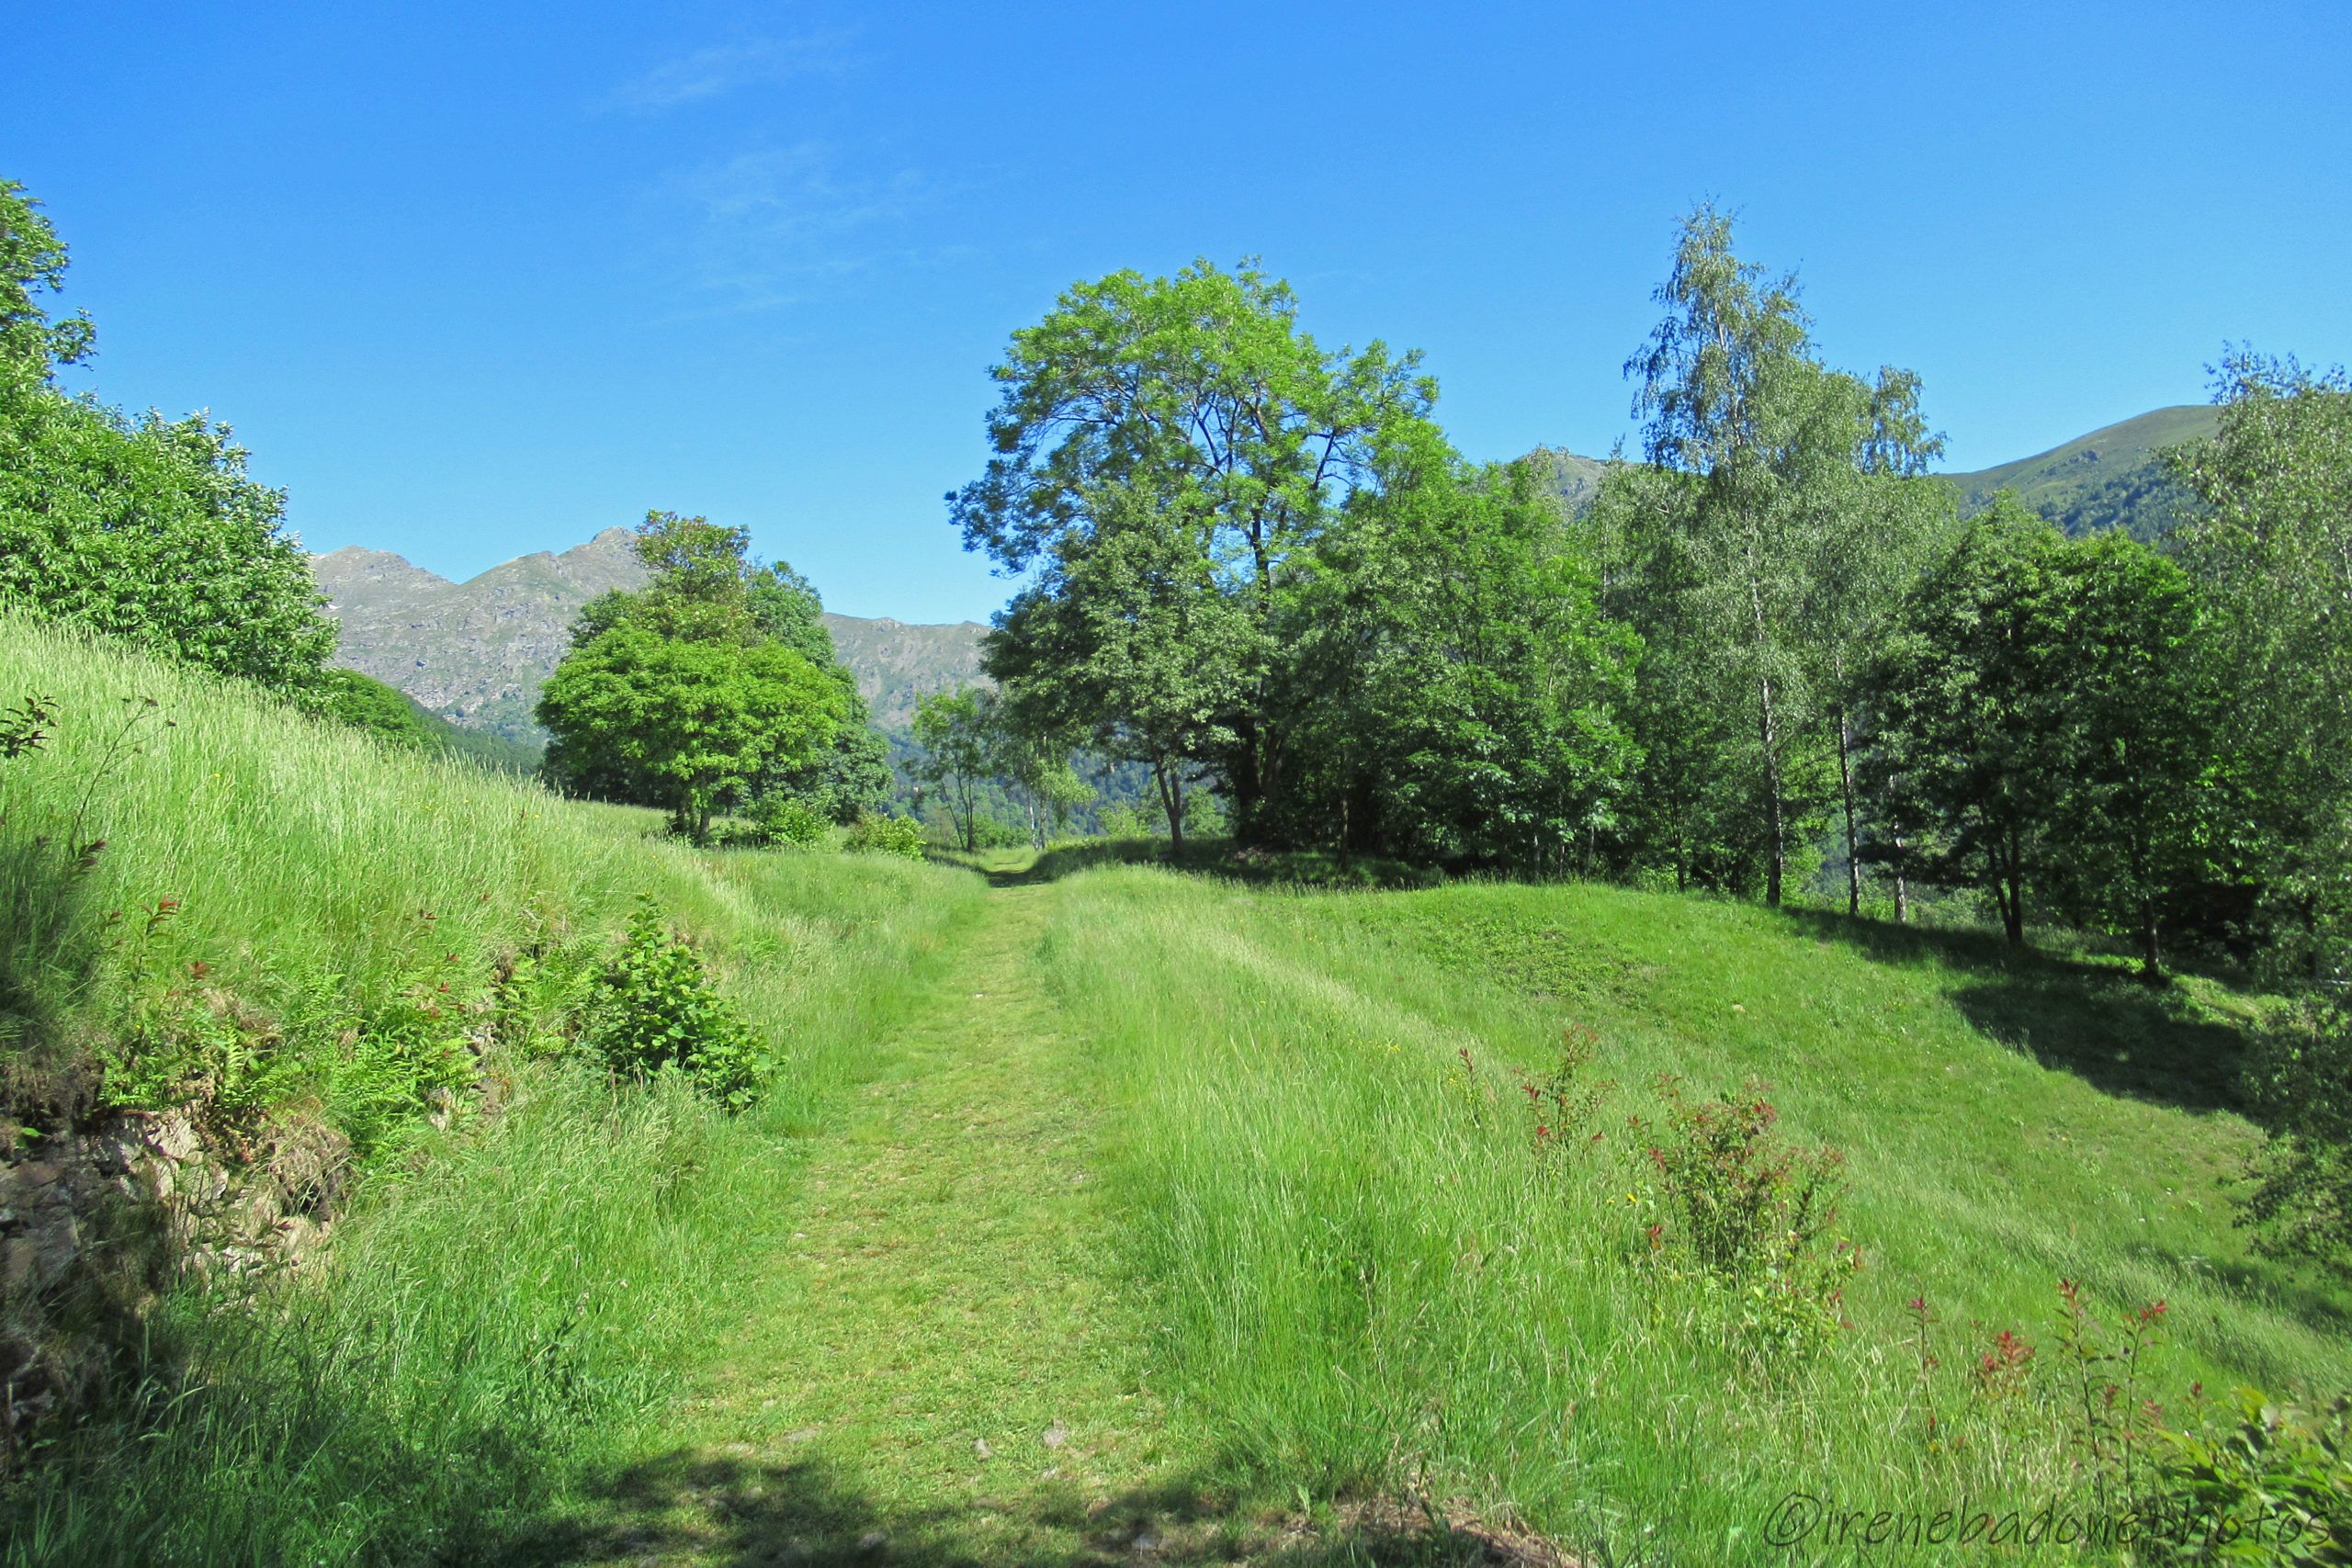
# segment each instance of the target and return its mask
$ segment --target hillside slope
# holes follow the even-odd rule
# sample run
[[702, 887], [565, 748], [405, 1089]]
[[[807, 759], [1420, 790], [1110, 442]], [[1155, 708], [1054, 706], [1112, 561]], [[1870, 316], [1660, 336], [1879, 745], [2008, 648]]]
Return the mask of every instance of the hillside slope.
[[[1983, 510], [2001, 489], [2009, 489], [2072, 536], [2117, 526], [2143, 540], [2166, 534], [2188, 515], [2194, 500], [2164, 471], [2158, 455], [2165, 447], [2214, 434], [2218, 413], [2211, 405], [2178, 405], [2156, 410], [2086, 434], [2047, 451], [1987, 468], [1937, 476], [1954, 491], [1963, 517]], [[1544, 485], [1572, 517], [1589, 507], [1608, 463], [1544, 446], [1527, 455]]]
[[[682, 1345], [731, 1332], [744, 1314], [722, 1264], [795, 1189], [797, 1139], [826, 1119], [934, 970], [944, 933], [978, 910], [970, 876], [891, 856], [701, 852], [660, 836], [653, 814], [563, 801], [534, 784], [310, 719], [249, 688], [164, 665], [70, 630], [0, 613], [0, 689], [51, 700], [41, 745], [0, 763], [0, 1104], [10, 1137], [0, 1150], [0, 1253], [8, 1258], [1, 1444], [83, 1382], [85, 1415], [0, 1495], [0, 1535], [14, 1563], [518, 1562], [522, 1548], [480, 1542], [499, 1517], [560, 1493], [615, 1448], [659, 1438]], [[334, 1226], [324, 1268], [290, 1265], [279, 1311], [250, 1321], [218, 1310], [197, 1279], [146, 1280], [115, 1383], [78, 1371], [96, 1358], [51, 1352], [40, 1319], [85, 1285], [53, 1276], [35, 1238], [85, 1146], [108, 1134], [76, 1128], [127, 1102], [138, 1125], [196, 1127], [214, 1173], [274, 1172], [290, 1146], [278, 1129], [324, 1128], [311, 1199]], [[626, 1096], [541, 1028], [583, 997], [641, 899], [693, 938], [697, 960], [783, 1064], [768, 1100], [740, 1116], [666, 1078]], [[311, 1213], [249, 1213], [249, 1187], [229, 1186], [226, 1205], [183, 1180], [175, 1223], [288, 1232]], [[118, 1235], [97, 1247], [86, 1214], [66, 1231], [103, 1284]], [[43, 1089], [104, 1064], [99, 1103]], [[74, 1294], [52, 1322], [90, 1337], [94, 1302]], [[455, 1100], [427, 1095], [447, 1064], [465, 1080]], [[57, 846], [103, 839], [79, 859]]]
[[2074, 536], [2116, 525], [2144, 540], [2159, 536], [2181, 522], [2192, 499], [2163, 470], [2157, 455], [2163, 448], [2214, 434], [2219, 413], [2211, 405], [2181, 405], [2159, 409], [2091, 432], [2045, 452], [1984, 469], [1939, 476], [1958, 493], [1963, 516], [1980, 511], [2005, 487]]
[[[605, 591], [639, 587], [647, 578], [628, 529], [611, 528], [561, 553], [538, 552], [506, 562], [462, 582], [452, 582], [392, 553], [349, 547], [312, 558], [313, 570], [342, 632], [337, 661], [389, 683], [454, 723], [526, 741], [538, 739], [531, 715], [541, 684], [567, 649], [570, 625], [583, 605]], [[823, 618], [880, 727], [903, 729], [920, 695], [979, 679], [978, 640], [986, 628], [973, 623], [926, 626], [827, 614]]]

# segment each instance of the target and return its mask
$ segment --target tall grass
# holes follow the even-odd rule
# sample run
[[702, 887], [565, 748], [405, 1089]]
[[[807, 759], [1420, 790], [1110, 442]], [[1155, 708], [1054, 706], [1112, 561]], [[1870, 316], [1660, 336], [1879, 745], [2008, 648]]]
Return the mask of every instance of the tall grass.
[[[2025, 1014], [2061, 1064], [1994, 1032], [2000, 977], [1964, 954], [1858, 953], [1768, 911], [1604, 888], [1458, 887], [1423, 894], [1273, 897], [1123, 869], [1070, 883], [1049, 950], [1059, 995], [1095, 1041], [1100, 1086], [1123, 1129], [1114, 1179], [1137, 1217], [1133, 1257], [1159, 1307], [1182, 1383], [1247, 1468], [1332, 1490], [1402, 1483], [1512, 1507], [1604, 1561], [1784, 1561], [1766, 1534], [1776, 1506], [1793, 1490], [1860, 1509], [2041, 1504], [2090, 1492], [2089, 1457], [2063, 1412], [2069, 1379], [2052, 1331], [2063, 1276], [2109, 1314], [2167, 1299], [2177, 1342], [2154, 1364], [2163, 1394], [2177, 1399], [2193, 1381], [2340, 1382], [2346, 1373], [2345, 1297], [2247, 1256], [2219, 1186], [2250, 1134], [2185, 1079], [2188, 1105], [2164, 1105], [2091, 1080], [2104, 1042], [2054, 1039], [2128, 1006], [2095, 973], [2023, 974]], [[1566, 1022], [1600, 1031], [1602, 1070], [1623, 1080], [1614, 1115], [1659, 1113], [1651, 1075], [1676, 1072], [1703, 1091], [1765, 1077], [1794, 1137], [1845, 1146], [1854, 1189], [1840, 1223], [1865, 1255], [1843, 1303], [1851, 1325], [1814, 1354], [1766, 1354], [1732, 1329], [1742, 1303], [1652, 1258], [1644, 1224], [1656, 1211], [1639, 1149], [1539, 1160], [1508, 1069], [1542, 1068]], [[2029, 1387], [2010, 1397], [1978, 1393], [1972, 1371], [2002, 1328], [2041, 1347]], [[1935, 1318], [1921, 1339], [1912, 1299]]]
[[[675, 1395], [673, 1353], [736, 1311], [733, 1252], [777, 1215], [796, 1167], [795, 1136], [820, 1120], [979, 899], [977, 878], [895, 858], [695, 852], [654, 836], [650, 814], [582, 807], [462, 764], [389, 750], [233, 686], [163, 667], [68, 632], [0, 618], [0, 701], [44, 695], [60, 712], [50, 748], [6, 767], [5, 893], [18, 907], [62, 911], [38, 944], [13, 932], [6, 960], [15, 1061], [98, 1052], [137, 993], [191, 974], [262, 1021], [255, 1035], [301, 1069], [268, 1081], [343, 1122], [380, 1087], [351, 1081], [355, 1040], [446, 976], [460, 1001], [479, 998], [514, 955], [557, 942], [601, 942], [649, 895], [695, 938], [724, 989], [786, 1057], [783, 1078], [760, 1109], [730, 1117], [677, 1086], [621, 1087], [577, 1064], [492, 1058], [507, 1106], [431, 1134], [412, 1104], [375, 1151], [352, 1209], [322, 1257], [248, 1306], [226, 1310], [191, 1284], [164, 1298], [98, 1410], [7, 1493], [6, 1562], [20, 1563], [486, 1561], [547, 1542], [567, 1495], [600, 1456], [624, 1451]], [[76, 814], [107, 846], [81, 871], [54, 852]], [[148, 938], [149, 910], [175, 902]]]

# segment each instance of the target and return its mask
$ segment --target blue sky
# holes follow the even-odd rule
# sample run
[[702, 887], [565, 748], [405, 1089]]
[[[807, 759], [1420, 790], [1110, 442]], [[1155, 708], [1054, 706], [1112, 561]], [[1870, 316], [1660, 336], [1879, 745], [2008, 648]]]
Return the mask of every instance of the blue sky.
[[2352, 358], [2352, 6], [2344, 4], [1599, 6], [485, 5], [31, 4], [15, 9], [0, 69], [0, 171], [32, 186], [75, 250], [68, 296], [100, 324], [92, 384], [110, 401], [229, 418], [312, 548], [367, 543], [456, 577], [667, 507], [745, 525], [848, 614], [983, 619], [1007, 589], [959, 549], [940, 499], [983, 462], [989, 365], [1075, 278], [1255, 254], [1295, 284], [1318, 339], [1420, 346], [1443, 389], [1439, 412], [1465, 453], [1501, 458], [1544, 442], [1598, 454], [1630, 428], [1622, 363], [1647, 329], [1675, 215], [1702, 197], [1736, 208], [1753, 257], [1798, 270], [1833, 363], [1917, 368], [1955, 468], [2018, 457], [2147, 408], [2204, 398], [2204, 366], [2232, 339], [2324, 362]]

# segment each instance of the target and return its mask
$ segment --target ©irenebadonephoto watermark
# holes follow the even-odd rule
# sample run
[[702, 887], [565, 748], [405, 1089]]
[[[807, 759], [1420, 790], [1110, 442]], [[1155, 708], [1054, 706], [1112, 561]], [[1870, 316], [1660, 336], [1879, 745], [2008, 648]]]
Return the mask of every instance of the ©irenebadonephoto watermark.
[[2292, 1509], [2245, 1509], [2217, 1513], [2144, 1503], [2105, 1506], [2071, 1499], [2029, 1506], [1913, 1501], [1893, 1507], [1793, 1491], [1774, 1506], [1765, 1524], [1765, 1540], [1776, 1547], [1856, 1553], [1924, 1547], [1952, 1548], [2120, 1547], [2165, 1542], [2183, 1549], [2250, 1544], [2286, 1547], [2316, 1544], [2328, 1537], [2325, 1525]]

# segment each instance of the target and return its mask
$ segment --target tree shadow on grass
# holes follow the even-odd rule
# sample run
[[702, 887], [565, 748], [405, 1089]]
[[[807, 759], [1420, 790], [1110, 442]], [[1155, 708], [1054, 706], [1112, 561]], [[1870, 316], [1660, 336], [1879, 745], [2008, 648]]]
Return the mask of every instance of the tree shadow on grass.
[[1818, 939], [1846, 945], [1882, 964], [1913, 965], [1931, 962], [1962, 978], [1948, 994], [1970, 1023], [1989, 1036], [2110, 1094], [2199, 1113], [2245, 1109], [2239, 1089], [2241, 1064], [2250, 1043], [2245, 1029], [2188, 1015], [2177, 991], [2146, 986], [2122, 968], [2008, 945], [1998, 932], [1973, 929], [1924, 928], [1816, 910], [1782, 910], [1787, 921]]
[[997, 887], [1036, 886], [1110, 864], [1148, 864], [1244, 885], [1326, 889], [1360, 889], [1428, 886], [1442, 879], [1441, 874], [1396, 861], [1357, 855], [1344, 865], [1328, 851], [1272, 851], [1237, 847], [1230, 838], [1189, 839], [1180, 854], [1164, 840], [1142, 839], [1095, 840], [1053, 847], [1022, 868], [994, 868], [968, 861]]
[[1185, 1478], [1094, 1500], [1074, 1484], [1012, 1501], [988, 1496], [884, 1506], [838, 1468], [816, 1459], [786, 1462], [682, 1449], [615, 1472], [596, 1486], [586, 1515], [556, 1521], [526, 1521], [459, 1547], [464, 1560], [540, 1565], [594, 1563], [701, 1563], [721, 1568], [794, 1563], [811, 1568], [922, 1564], [929, 1568], [1035, 1568], [1134, 1563], [1195, 1565], [1245, 1562], [1272, 1568], [1435, 1568], [1493, 1562], [1536, 1568], [1573, 1561], [1532, 1537], [1431, 1521], [1417, 1511], [1390, 1506], [1349, 1508], [1318, 1529], [1284, 1511], [1249, 1507]]

